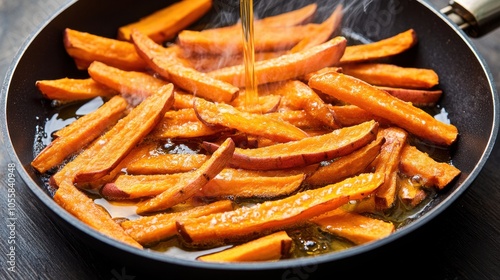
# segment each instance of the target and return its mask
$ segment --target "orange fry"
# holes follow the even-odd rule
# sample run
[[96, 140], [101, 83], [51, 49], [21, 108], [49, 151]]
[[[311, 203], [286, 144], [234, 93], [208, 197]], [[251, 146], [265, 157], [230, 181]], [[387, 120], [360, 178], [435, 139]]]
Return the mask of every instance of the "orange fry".
[[185, 66], [178, 58], [167, 49], [156, 43], [148, 37], [137, 30], [133, 30], [131, 35], [132, 40], [136, 47], [137, 51], [142, 58], [146, 61], [149, 66], [163, 77], [180, 87], [202, 97], [212, 100], [224, 102], [229, 102], [235, 98], [240, 89], [230, 84], [215, 79], [193, 69]]
[[256, 239], [219, 252], [198, 257], [197, 260], [208, 262], [241, 262], [264, 261], [269, 261], [278, 260], [289, 255], [291, 249], [293, 244], [293, 240], [288, 235], [285, 231], [281, 231]]
[[347, 239], [356, 244], [363, 244], [385, 238], [394, 232], [395, 228], [394, 224], [373, 218], [368, 217], [357, 213], [348, 212], [340, 208], [339, 208], [312, 219], [311, 221], [319, 225], [323, 230]]
[[57, 203], [71, 214], [87, 225], [101, 233], [109, 237], [134, 247], [141, 248], [143, 247], [126, 233], [102, 208], [93, 202], [93, 200], [76, 188], [69, 180], [64, 180], [59, 186], [54, 196], [54, 199]]
[[148, 36], [154, 41], [159, 44], [167, 40], [171, 40], [182, 30], [187, 27], [200, 18], [212, 7], [212, 0], [190, 0], [188, 1], [181, 1], [170, 5], [142, 18], [135, 22], [123, 26], [118, 29], [118, 39], [123, 40], [130, 40], [131, 29], [136, 29]]
[[151, 245], [155, 243], [172, 237], [177, 234], [176, 225], [176, 221], [186, 219], [191, 219], [210, 214], [233, 210], [233, 203], [228, 200], [220, 200], [207, 205], [203, 205], [179, 212], [165, 213], [161, 213], [150, 216], [143, 216], [137, 219], [125, 221], [120, 224], [127, 234], [128, 234], [138, 242], [146, 246]]
[[[355, 126], [338, 129], [326, 134], [317, 136], [312, 136], [301, 140], [282, 143], [260, 148], [248, 149], [236, 148], [233, 156], [229, 164], [234, 167], [252, 170], [273, 170], [304, 166], [317, 163], [326, 160], [330, 160], [336, 157], [346, 155], [362, 147], [375, 139], [379, 124], [373, 120], [368, 122]], [[218, 145], [204, 141], [203, 146], [209, 152], [217, 149]]]
[[333, 96], [343, 101], [357, 106], [375, 115], [388, 120], [412, 133], [417, 136], [440, 145], [451, 145], [458, 138], [458, 130], [454, 125], [442, 123], [423, 110], [401, 100], [360, 80], [344, 74], [331, 72], [329, 73], [316, 75], [309, 80], [309, 84], [312, 88]]
[[400, 88], [384, 87], [378, 86], [378, 88], [387, 92], [393, 96], [398, 98], [406, 102], [410, 102], [415, 106], [420, 107], [435, 106], [439, 100], [442, 95], [442, 90], [432, 90], [412, 89]]
[[375, 42], [367, 44], [355, 45], [346, 47], [344, 55], [340, 61], [343, 64], [380, 59], [399, 54], [413, 47], [417, 42], [417, 34], [413, 29], [409, 29], [394, 36]]
[[373, 160], [377, 157], [384, 142], [384, 138], [380, 137], [364, 147], [345, 156], [336, 159], [327, 165], [321, 166], [311, 175], [307, 177], [305, 183], [308, 185], [317, 186], [321, 186], [338, 182], [348, 177], [364, 172]]
[[138, 55], [133, 44], [129, 42], [121, 41], [100, 36], [67, 28], [64, 31], [64, 46], [67, 52], [77, 63], [78, 68], [82, 70], [87, 68], [93, 61], [99, 61], [111, 66], [126, 70], [144, 70], [148, 64]]
[[149, 97], [131, 111], [127, 116], [123, 118], [107, 132], [98, 138], [87, 148], [73, 160], [67, 164], [58, 172], [53, 177], [53, 182], [57, 185], [64, 180], [70, 180], [76, 182], [87, 182], [96, 180], [108, 174], [128, 153], [131, 149], [149, 133], [158, 122], [167, 109], [168, 110], [173, 103], [173, 84], [168, 84], [160, 89], [157, 93]]
[[344, 65], [342, 68], [343, 73], [360, 79], [370, 84], [380, 86], [421, 89], [429, 89], [439, 84], [439, 78], [437, 74], [434, 70], [430, 69], [403, 67], [391, 64], [375, 63], [363, 63], [361, 64], [354, 64]]
[[205, 124], [214, 126], [215, 125], [224, 126], [244, 132], [253, 135], [261, 136], [275, 141], [282, 142], [304, 139], [309, 136], [304, 131], [288, 123], [274, 119], [264, 114], [252, 113], [241, 111], [228, 104], [218, 103], [218, 104], [201, 99], [197, 99], [194, 106], [198, 118]]
[[383, 181], [383, 175], [367, 173], [347, 179], [339, 183], [312, 190], [303, 191], [279, 200], [268, 201], [248, 207], [242, 207], [228, 212], [212, 214], [194, 219], [177, 222], [178, 232], [188, 244], [197, 245], [218, 245], [227, 242], [237, 242], [245, 238], [253, 238], [291, 227], [298, 226], [306, 222], [311, 218], [337, 208], [352, 200], [361, 199], [375, 190]]
[[60, 78], [62, 79], [50, 80], [38, 80], [35, 85], [38, 88], [45, 98], [54, 100], [67, 101], [71, 101], [91, 99], [98, 96], [105, 97], [110, 97], [118, 93], [112, 89], [102, 85], [90, 78], [80, 79]]
[[[345, 49], [346, 43], [346, 38], [338, 36], [322, 44], [291, 54], [286, 54], [276, 58], [267, 60], [257, 61], [254, 68], [256, 78], [258, 84], [262, 84], [281, 81], [298, 78], [308, 73], [316, 71], [323, 68], [337, 64]], [[222, 68], [208, 73], [208, 75], [216, 79], [230, 83], [239, 87], [245, 87], [245, 68], [243, 64], [235, 66]]]
[[137, 97], [138, 101], [139, 101], [157, 92], [159, 88], [169, 83], [168, 82], [154, 77], [151, 75], [144, 72], [131, 71], [127, 71], [116, 68], [97, 61], [95, 61], [89, 66], [88, 71], [89, 75], [96, 81], [119, 92], [124, 95]]
[[31, 163], [41, 174], [56, 166], [62, 163], [68, 156], [77, 152], [92, 141], [98, 137], [109, 127], [115, 124], [124, 114], [128, 104], [126, 100], [119, 96], [115, 96], [105, 103], [95, 111], [83, 116], [64, 128], [64, 133], [60, 133], [58, 137], [52, 141], [49, 145], [40, 152]]

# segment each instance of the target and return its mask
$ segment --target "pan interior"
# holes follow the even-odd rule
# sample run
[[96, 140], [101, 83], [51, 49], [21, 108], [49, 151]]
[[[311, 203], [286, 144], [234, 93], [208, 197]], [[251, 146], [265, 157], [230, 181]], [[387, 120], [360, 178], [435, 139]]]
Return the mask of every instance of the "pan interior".
[[[452, 163], [463, 172], [459, 179], [440, 194], [420, 213], [421, 217], [384, 242], [397, 238], [424, 223], [445, 208], [470, 185], [486, 160], [497, 132], [498, 118], [496, 110], [498, 101], [487, 70], [468, 40], [424, 4], [417, 1], [328, 1], [318, 1], [319, 10], [316, 21], [322, 21], [333, 7], [340, 3], [346, 8], [342, 33], [354, 44], [380, 40], [411, 28], [415, 29], [419, 39], [418, 45], [410, 51], [390, 60], [399, 65], [434, 69], [440, 76], [440, 88], [445, 92], [438, 109], [445, 109], [449, 119], [459, 130], [459, 140], [452, 148]], [[116, 13], [117, 1], [105, 1], [89, 0], [76, 2], [46, 25], [40, 32], [35, 34], [20, 56], [15, 67], [2, 90], [2, 102], [5, 107], [4, 134], [10, 138], [5, 142], [12, 146], [11, 154], [23, 169], [19, 170], [28, 185], [48, 207], [80, 230], [117, 247], [130, 251], [123, 246], [102, 238], [78, 223], [65, 213], [51, 200], [52, 190], [46, 187], [46, 178], [40, 177], [29, 165], [35, 154], [34, 143], [40, 143], [46, 137], [45, 124], [52, 118], [55, 111], [51, 103], [43, 99], [33, 84], [38, 80], [65, 77], [87, 77], [86, 73], [75, 69], [73, 61], [66, 55], [62, 43], [62, 30], [67, 27], [109, 37], [115, 37], [117, 27], [136, 20], [139, 16], [148, 14], [168, 4], [172, 1], [152, 1], [139, 5], [131, 0], [119, 1], [124, 10]], [[237, 9], [223, 1], [215, 1], [213, 11], [194, 25], [194, 29], [224, 25], [238, 20]], [[276, 14], [306, 5], [313, 1], [274, 1], [263, 1], [256, 1], [255, 13], [260, 17]], [[352, 254], [360, 253], [383, 244], [383, 241], [371, 245], [354, 248], [340, 253], [323, 256], [315, 261], [331, 261]], [[131, 252], [149, 258], [159, 258], [153, 252]]]

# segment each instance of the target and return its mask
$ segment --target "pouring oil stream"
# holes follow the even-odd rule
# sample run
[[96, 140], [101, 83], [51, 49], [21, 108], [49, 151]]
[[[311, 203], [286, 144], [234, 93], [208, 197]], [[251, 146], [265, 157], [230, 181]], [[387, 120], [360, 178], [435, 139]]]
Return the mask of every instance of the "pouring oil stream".
[[240, 0], [240, 15], [242, 24], [244, 61], [245, 69], [245, 108], [250, 111], [255, 111], [258, 106], [258, 96], [257, 83], [255, 73], [255, 58], [254, 35], [254, 25], [253, 4], [253, 0]]

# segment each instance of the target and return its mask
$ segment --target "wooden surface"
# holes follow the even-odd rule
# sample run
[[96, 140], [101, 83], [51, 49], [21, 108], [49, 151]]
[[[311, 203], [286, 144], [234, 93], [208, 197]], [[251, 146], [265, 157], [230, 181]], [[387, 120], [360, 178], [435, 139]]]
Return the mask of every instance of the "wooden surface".
[[[494, 149], [486, 165], [475, 181], [459, 199], [434, 220], [394, 243], [379, 249], [361, 258], [326, 267], [303, 268], [298, 271], [291, 271], [287, 274], [273, 275], [271, 279], [340, 279], [365, 277], [397, 279], [500, 279], [500, 174], [498, 167], [500, 163], [500, 148], [498, 144]], [[2, 144], [0, 156], [1, 187], [0, 192], [1, 205], [0, 246], [0, 279], [150, 279], [143, 268], [122, 263], [101, 255], [81, 240], [53, 222], [45, 208], [21, 181], [16, 172], [9, 170], [10, 160], [6, 154]], [[38, 0], [0, 0], [0, 76], [3, 77], [9, 64], [26, 37], [67, 0], [42, 1]], [[492, 72], [498, 88], [500, 84], [500, 29], [474, 42], [486, 60]], [[15, 230], [8, 225], [14, 221], [8, 219], [8, 194], [9, 172], [17, 176], [15, 182]], [[8, 271], [8, 253], [12, 254], [8, 242], [13, 233], [15, 241], [15, 272]], [[181, 276], [173, 274], [163, 275], [162, 279], [185, 279]], [[440, 8], [446, 5], [446, 1], [434, 0], [430, 2]], [[396, 270], [387, 270], [386, 266], [396, 267]]]

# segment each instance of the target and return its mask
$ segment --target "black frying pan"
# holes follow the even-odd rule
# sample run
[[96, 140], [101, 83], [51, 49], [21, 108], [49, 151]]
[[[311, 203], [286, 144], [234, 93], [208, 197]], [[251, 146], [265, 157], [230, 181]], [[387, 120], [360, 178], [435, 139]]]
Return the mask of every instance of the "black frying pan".
[[[34, 156], [33, 147], [38, 128], [43, 127], [45, 119], [50, 117], [53, 111], [48, 101], [42, 99], [34, 84], [36, 80], [66, 77], [85, 77], [86, 73], [76, 70], [72, 60], [65, 53], [62, 43], [62, 30], [67, 27], [109, 37], [115, 37], [117, 27], [136, 20], [140, 17], [167, 5], [173, 1], [150, 1], [139, 4], [132, 0], [111, 1], [83, 0], [70, 5], [54, 18], [27, 42], [15, 63], [10, 70], [2, 91], [2, 130], [9, 153], [26, 183], [35, 194], [51, 211], [57, 221], [89, 242], [96, 249], [133, 266], [153, 271], [170, 270], [181, 270], [185, 273], [193, 272], [197, 275], [205, 270], [217, 270], [229, 274], [243, 270], [252, 273], [275, 271], [285, 279], [299, 279], [291, 267], [301, 268], [305, 271], [315, 269], [318, 265], [324, 267], [351, 257], [367, 253], [388, 243], [393, 242], [429, 221], [451, 204], [475, 179], [489, 155], [497, 135], [499, 118], [498, 109], [499, 101], [490, 74], [483, 61], [466, 36], [448, 19], [422, 1], [347, 1], [343, 4], [348, 8], [345, 15], [343, 32], [352, 43], [374, 41], [391, 36], [411, 28], [415, 29], [420, 40], [417, 47], [406, 53], [394, 58], [393, 62], [399, 65], [430, 68], [434, 69], [440, 76], [440, 88], [446, 93], [439, 105], [447, 110], [449, 119], [457, 126], [460, 133], [458, 142], [452, 147], [452, 161], [462, 172], [461, 176], [435, 199], [419, 217], [384, 240], [342, 251], [321, 256], [254, 265], [246, 264], [210, 264], [170, 257], [155, 252], [134, 249], [102, 236], [78, 221], [55, 203], [39, 175], [29, 166]], [[197, 26], [207, 25], [211, 26], [222, 25], [238, 20], [237, 0], [229, 1], [215, 1], [213, 11], [201, 20]], [[312, 2], [304, 1], [256, 1], [255, 13], [261, 17], [294, 9]], [[317, 20], [321, 21], [338, 2], [333, 0], [317, 1], [320, 8]]]

